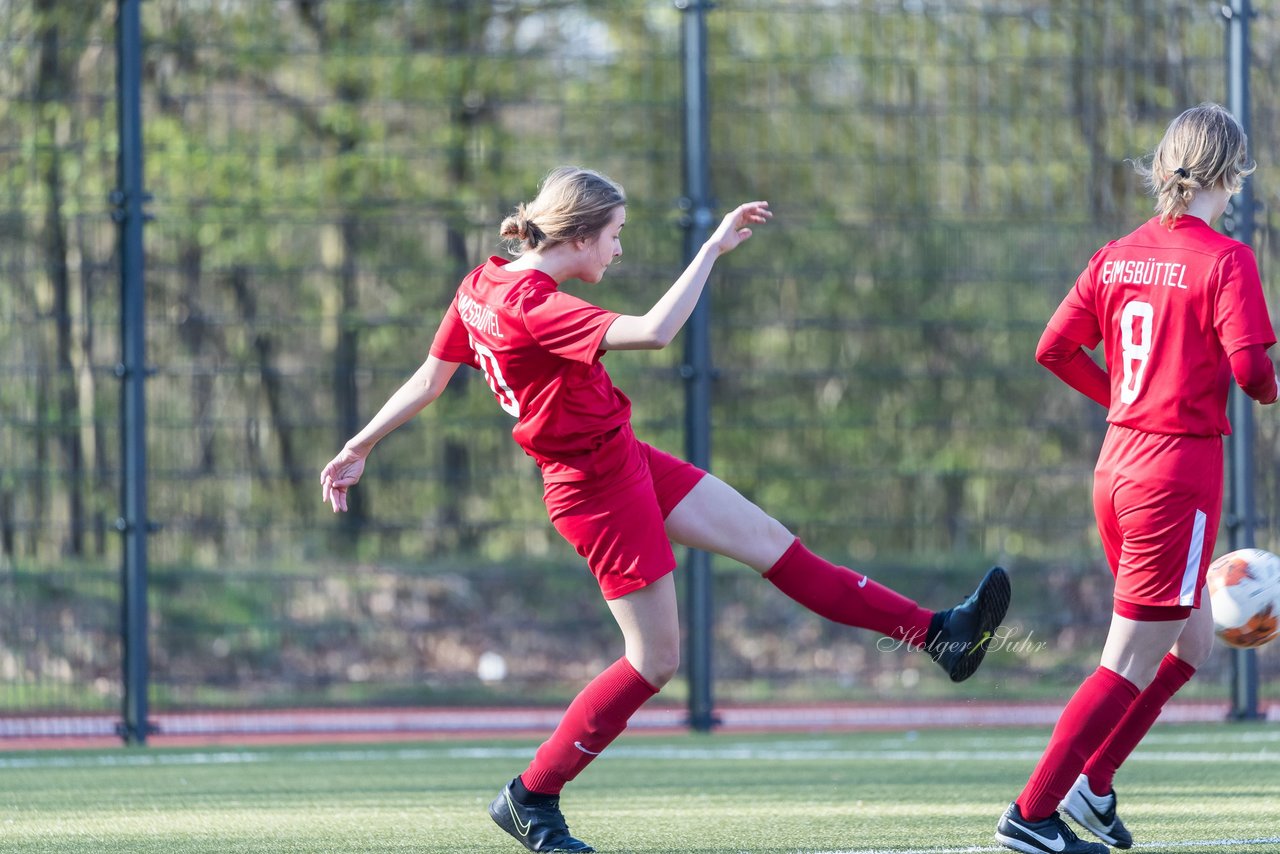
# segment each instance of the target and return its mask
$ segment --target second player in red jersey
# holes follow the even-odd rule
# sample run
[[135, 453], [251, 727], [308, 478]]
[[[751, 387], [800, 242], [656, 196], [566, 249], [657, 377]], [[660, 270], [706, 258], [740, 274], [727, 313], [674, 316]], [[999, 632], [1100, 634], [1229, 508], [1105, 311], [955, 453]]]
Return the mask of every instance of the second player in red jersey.
[[[1226, 410], [1231, 375], [1229, 357], [1252, 348], [1244, 358], [1253, 360], [1275, 341], [1252, 249], [1216, 231], [1203, 218], [1182, 215], [1167, 225], [1156, 216], [1132, 233], [1103, 247], [1094, 257], [1049, 322], [1048, 348], [1065, 340], [1090, 349], [1103, 342], [1110, 388], [1109, 423], [1149, 433], [1211, 437], [1230, 433]], [[1246, 384], [1253, 381], [1250, 365], [1243, 366]], [[1262, 370], [1263, 383], [1275, 376]]]
[[[1253, 169], [1243, 131], [1235, 118], [1217, 104], [1202, 104], [1173, 120], [1144, 171], [1156, 199], [1157, 217], [1097, 252], [1050, 320], [1038, 346], [1037, 360], [1074, 388], [1106, 407], [1109, 427], [1095, 468], [1093, 502], [1104, 550], [1115, 580], [1112, 621], [1099, 666], [1070, 699], [1026, 787], [997, 823], [996, 840], [1027, 854], [1107, 854], [1107, 846], [1078, 839], [1057, 813], [1059, 807], [1104, 842], [1122, 849], [1131, 847], [1133, 838], [1117, 814], [1113, 775], [1154, 723], [1164, 705], [1210, 655], [1214, 625], [1202, 593], [1217, 534], [1223, 495], [1223, 435], [1230, 433], [1226, 403], [1232, 378], [1257, 402], [1274, 403], [1277, 393], [1275, 372], [1266, 350], [1276, 342], [1252, 250], [1211, 228]], [[1083, 350], [1103, 345], [1105, 370]]]

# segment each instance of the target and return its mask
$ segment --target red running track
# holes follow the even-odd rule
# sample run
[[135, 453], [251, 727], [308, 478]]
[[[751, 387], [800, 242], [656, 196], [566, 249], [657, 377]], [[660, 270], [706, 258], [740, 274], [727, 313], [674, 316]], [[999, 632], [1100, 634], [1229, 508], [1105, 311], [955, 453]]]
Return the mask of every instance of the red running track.
[[[537, 738], [547, 735], [559, 721], [560, 708], [416, 708], [305, 709], [162, 713], [151, 716], [156, 732], [147, 739], [150, 746], [179, 746], [378, 742], [474, 738]], [[730, 706], [716, 710], [719, 733], [883, 731], [952, 727], [1050, 726], [1058, 719], [1062, 702], [920, 702], [916, 703]], [[117, 715], [35, 716], [0, 717], [0, 750], [99, 748], [120, 746]], [[642, 708], [631, 721], [627, 732], [671, 734], [686, 731], [687, 712], [681, 707]], [[1230, 709], [1227, 702], [1172, 702], [1161, 715], [1162, 722], [1201, 723], [1226, 721]], [[1280, 703], [1263, 710], [1267, 720], [1280, 721]]]

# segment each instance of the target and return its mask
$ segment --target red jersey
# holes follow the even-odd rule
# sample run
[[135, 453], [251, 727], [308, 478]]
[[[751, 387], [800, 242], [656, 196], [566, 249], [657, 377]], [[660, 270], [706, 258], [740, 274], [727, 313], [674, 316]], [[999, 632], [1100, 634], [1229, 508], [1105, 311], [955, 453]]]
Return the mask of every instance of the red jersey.
[[1108, 422], [1149, 433], [1202, 436], [1230, 434], [1226, 408], [1231, 376], [1228, 355], [1249, 345], [1276, 343], [1253, 252], [1248, 246], [1216, 232], [1200, 218], [1180, 216], [1170, 230], [1155, 217], [1129, 235], [1106, 245], [1096, 253], [1050, 320], [1051, 329], [1089, 349], [1102, 342], [1111, 388]]
[[547, 480], [574, 479], [574, 461], [592, 453], [619, 428], [630, 421], [631, 401], [613, 385], [600, 360], [604, 352], [600, 347], [604, 334], [619, 315], [559, 291], [557, 283], [546, 274], [535, 270], [505, 271], [505, 259], [493, 257], [464, 278], [435, 336], [429, 353], [444, 361], [467, 364], [482, 371], [500, 406], [517, 420], [512, 433], [518, 444], [541, 465]]

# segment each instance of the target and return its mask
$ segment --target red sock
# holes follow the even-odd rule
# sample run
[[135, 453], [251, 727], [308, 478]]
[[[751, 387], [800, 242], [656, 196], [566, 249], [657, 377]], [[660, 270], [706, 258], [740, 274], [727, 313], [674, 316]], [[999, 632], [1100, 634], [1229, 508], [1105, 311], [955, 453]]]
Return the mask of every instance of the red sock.
[[1045, 751], [1017, 801], [1021, 813], [1029, 822], [1041, 821], [1054, 812], [1078, 776], [1085, 762], [1114, 729], [1140, 692], [1133, 683], [1111, 670], [1100, 666], [1079, 687], [1061, 714]]
[[1165, 656], [1152, 683], [1139, 694], [1117, 726], [1084, 766], [1083, 771], [1088, 777], [1090, 788], [1095, 794], [1105, 794], [1112, 789], [1115, 772], [1136, 747], [1155, 722], [1164, 706], [1173, 695], [1192, 678], [1196, 671], [1194, 667], [1170, 653]]
[[559, 794], [565, 784], [574, 778], [625, 729], [629, 718], [658, 691], [639, 674], [624, 656], [606, 669], [587, 685], [572, 702], [551, 737], [539, 747], [529, 767], [519, 776], [527, 789], [538, 794]]
[[797, 538], [784, 554], [763, 576], [789, 597], [821, 616], [841, 624], [871, 629], [918, 647], [924, 646], [933, 612], [923, 608], [913, 601], [849, 569], [832, 564], [809, 551]]

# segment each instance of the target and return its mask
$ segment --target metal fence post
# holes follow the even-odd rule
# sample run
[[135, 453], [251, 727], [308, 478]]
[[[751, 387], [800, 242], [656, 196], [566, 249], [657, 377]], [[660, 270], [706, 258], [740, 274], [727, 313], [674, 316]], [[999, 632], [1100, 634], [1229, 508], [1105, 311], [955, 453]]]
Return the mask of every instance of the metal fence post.
[[[1230, 399], [1232, 434], [1229, 438], [1230, 488], [1230, 512], [1227, 516], [1232, 550], [1253, 547], [1255, 543], [1254, 461], [1253, 456], [1254, 432], [1252, 400], [1233, 384]], [[1250, 49], [1248, 34], [1252, 13], [1249, 0], [1233, 0], [1221, 7], [1227, 23], [1226, 36], [1228, 107], [1242, 125], [1246, 134], [1250, 133], [1249, 92]], [[1231, 720], [1258, 719], [1258, 672], [1255, 649], [1234, 650], [1231, 659]], [[1235, 239], [1247, 244], [1252, 242], [1254, 219], [1254, 202], [1251, 181], [1246, 180], [1242, 192], [1231, 200], [1224, 219], [1225, 230]]]
[[119, 224], [121, 292], [121, 360], [116, 369], [122, 383], [121, 414], [122, 450], [121, 515], [116, 524], [124, 539], [122, 571], [123, 721], [118, 731], [127, 745], [145, 745], [148, 732], [148, 690], [147, 537], [150, 529], [147, 513], [145, 384], [146, 376], [144, 264], [143, 247], [144, 203], [149, 200], [144, 191], [141, 97], [142, 44], [139, 0], [119, 0], [117, 25], [118, 185], [111, 195], [112, 217]]
[[[675, 5], [683, 14], [682, 41], [682, 64], [684, 88], [684, 196], [685, 262], [690, 262], [708, 235], [712, 221], [710, 196], [705, 11], [712, 5], [702, 0], [676, 0]], [[689, 687], [689, 723], [693, 730], [707, 732], [714, 726], [711, 665], [713, 626], [711, 559], [708, 553], [690, 548], [688, 559], [688, 609], [687, 668]], [[711, 451], [710, 401], [714, 376], [709, 339], [709, 294], [704, 290], [687, 324], [684, 360], [680, 368], [686, 391], [686, 446], [689, 462], [709, 472]]]

